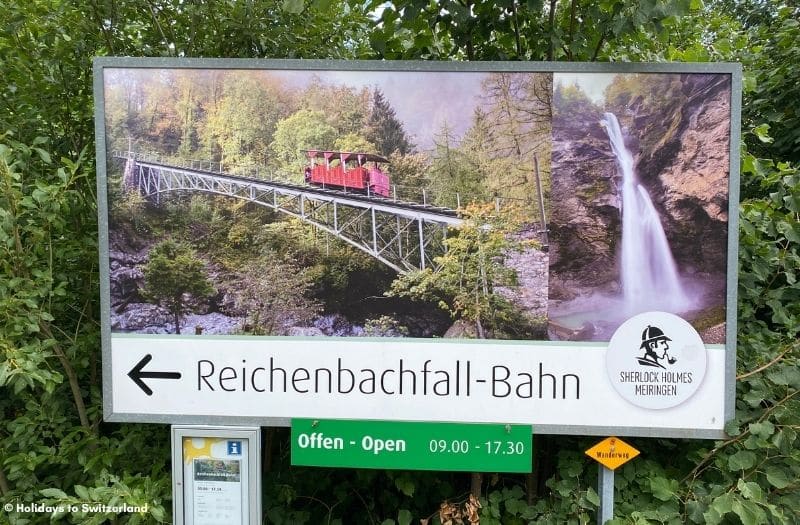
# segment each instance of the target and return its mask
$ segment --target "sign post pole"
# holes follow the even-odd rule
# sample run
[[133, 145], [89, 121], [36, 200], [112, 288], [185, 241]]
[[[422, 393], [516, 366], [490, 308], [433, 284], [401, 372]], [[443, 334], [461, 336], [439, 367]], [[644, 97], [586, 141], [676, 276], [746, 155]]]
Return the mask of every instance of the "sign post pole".
[[614, 494], [614, 470], [640, 454], [638, 450], [620, 439], [615, 437], [609, 437], [589, 449], [584, 453], [599, 463], [598, 478], [598, 494], [600, 498], [600, 504], [597, 516], [597, 525], [602, 525], [613, 518]]
[[598, 511], [598, 517], [597, 521], [598, 525], [602, 525], [613, 518], [614, 508], [614, 470], [608, 468], [602, 464], [598, 464], [598, 493], [600, 497], [600, 505]]

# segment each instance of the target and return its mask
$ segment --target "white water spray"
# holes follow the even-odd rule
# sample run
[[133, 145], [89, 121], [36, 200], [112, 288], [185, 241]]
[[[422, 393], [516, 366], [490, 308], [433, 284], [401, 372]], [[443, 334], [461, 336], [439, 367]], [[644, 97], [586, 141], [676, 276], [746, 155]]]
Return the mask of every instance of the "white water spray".
[[622, 232], [621, 277], [624, 305], [628, 316], [651, 310], [658, 310], [678, 313], [690, 309], [691, 303], [682, 286], [672, 254], [657, 212], [646, 189], [638, 181], [633, 168], [634, 164], [633, 157], [626, 147], [618, 120], [613, 113], [605, 113], [603, 123], [623, 177], [622, 200]]

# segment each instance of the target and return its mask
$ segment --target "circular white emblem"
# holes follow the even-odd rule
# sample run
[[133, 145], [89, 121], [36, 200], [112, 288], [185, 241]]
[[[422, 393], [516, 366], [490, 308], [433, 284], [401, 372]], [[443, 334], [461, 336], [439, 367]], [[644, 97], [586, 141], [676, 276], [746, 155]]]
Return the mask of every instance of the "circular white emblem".
[[616, 330], [609, 343], [606, 356], [606, 366], [609, 378], [616, 391], [625, 399], [635, 405], [650, 409], [663, 409], [676, 406], [688, 399], [697, 391], [705, 374], [707, 363], [706, 350], [698, 333], [688, 322], [674, 314], [656, 311], [639, 314], [627, 320]]

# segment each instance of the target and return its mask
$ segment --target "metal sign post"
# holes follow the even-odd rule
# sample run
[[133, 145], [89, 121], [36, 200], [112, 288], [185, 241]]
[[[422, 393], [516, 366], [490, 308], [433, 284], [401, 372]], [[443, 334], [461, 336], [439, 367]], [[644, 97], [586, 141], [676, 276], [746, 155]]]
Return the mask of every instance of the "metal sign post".
[[259, 525], [261, 521], [261, 490], [260, 486], [261, 442], [260, 428], [246, 427], [172, 426], [173, 522], [177, 525]]
[[638, 450], [616, 437], [609, 437], [584, 452], [584, 453], [599, 463], [598, 478], [598, 494], [600, 498], [597, 521], [598, 525], [602, 525], [613, 518], [614, 506], [614, 470], [640, 454]]
[[602, 464], [598, 464], [598, 493], [600, 497], [600, 506], [598, 510], [598, 517], [597, 521], [598, 525], [602, 525], [613, 518], [614, 508], [614, 470], [607, 467]]

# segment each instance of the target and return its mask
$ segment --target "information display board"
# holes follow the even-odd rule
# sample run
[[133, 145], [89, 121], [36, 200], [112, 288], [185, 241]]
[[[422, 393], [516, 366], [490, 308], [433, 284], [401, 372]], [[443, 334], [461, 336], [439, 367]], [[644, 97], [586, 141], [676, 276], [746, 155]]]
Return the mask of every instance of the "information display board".
[[176, 523], [190, 525], [251, 525], [260, 523], [260, 429], [254, 428], [182, 427], [174, 426], [172, 430], [173, 462], [173, 512]]
[[737, 224], [741, 67], [736, 64], [669, 64], [473, 63], [136, 59], [103, 57], [95, 60], [95, 77], [105, 419], [117, 421], [287, 426], [295, 418], [533, 425], [537, 432], [560, 434], [721, 438], [734, 410]]

